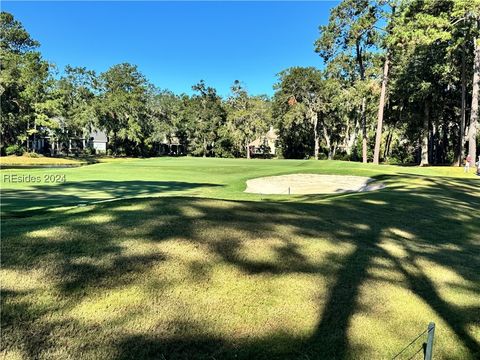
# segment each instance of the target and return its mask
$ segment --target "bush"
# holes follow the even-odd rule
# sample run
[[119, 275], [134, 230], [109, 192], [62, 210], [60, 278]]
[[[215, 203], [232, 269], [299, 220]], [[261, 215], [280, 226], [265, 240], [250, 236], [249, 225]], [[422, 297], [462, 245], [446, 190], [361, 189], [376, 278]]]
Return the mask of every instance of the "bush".
[[400, 143], [395, 143], [392, 147], [390, 155], [385, 162], [389, 164], [395, 165], [406, 164], [412, 164], [416, 162], [415, 156], [416, 150], [412, 147], [406, 146]]
[[350, 161], [350, 156], [345, 153], [337, 153], [334, 158], [334, 160], [349, 161]]
[[22, 156], [25, 151], [23, 147], [20, 145], [11, 145], [7, 147], [5, 151], [6, 153], [6, 155], [13, 155]]
[[84, 152], [85, 155], [89, 156], [91, 155], [95, 155], [96, 152], [94, 148], [92, 147], [86, 147], [83, 152]]
[[38, 153], [34, 152], [25, 152], [23, 155], [30, 158], [38, 158], [41, 156]]

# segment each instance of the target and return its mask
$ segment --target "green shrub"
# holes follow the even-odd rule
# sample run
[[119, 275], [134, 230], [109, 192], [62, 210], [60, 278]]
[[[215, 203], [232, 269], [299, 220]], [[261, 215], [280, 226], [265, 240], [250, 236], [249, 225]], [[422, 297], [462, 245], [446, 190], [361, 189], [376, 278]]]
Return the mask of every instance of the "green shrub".
[[25, 151], [23, 147], [20, 145], [11, 145], [7, 147], [5, 151], [6, 153], [6, 155], [13, 155], [22, 156]]
[[94, 148], [89, 146], [90, 147], [87, 147], [83, 150], [84, 154], [88, 156], [95, 155], [96, 152]]
[[399, 143], [397, 143], [392, 146], [391, 152], [389, 156], [386, 160], [386, 163], [394, 165], [407, 164], [411, 164], [415, 163], [415, 149], [412, 147], [406, 147]]
[[334, 160], [349, 161], [351, 160], [349, 155], [345, 153], [337, 153], [334, 158]]
[[38, 158], [41, 156], [38, 153], [34, 152], [25, 152], [23, 155], [30, 158]]

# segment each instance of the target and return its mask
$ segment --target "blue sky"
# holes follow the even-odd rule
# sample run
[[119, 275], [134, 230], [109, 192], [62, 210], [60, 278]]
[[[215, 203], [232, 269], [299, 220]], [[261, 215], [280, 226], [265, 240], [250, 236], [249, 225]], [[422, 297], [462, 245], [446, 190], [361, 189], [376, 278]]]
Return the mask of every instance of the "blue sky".
[[224, 96], [228, 94], [229, 88], [236, 78], [244, 83], [252, 94], [273, 94], [272, 86], [279, 71], [292, 66], [309, 66], [322, 67], [322, 61], [314, 51], [313, 43], [318, 36], [318, 26], [328, 21], [329, 11], [337, 3], [332, 1], [312, 2], [82, 2], [14, 2], [2, 1], [2, 10], [11, 12], [41, 44], [40, 50], [45, 59], [55, 63], [61, 70], [65, 65], [82, 66], [101, 72], [114, 64], [128, 62], [138, 65], [139, 69], [156, 86], [169, 89], [177, 93], [191, 93], [191, 86], [202, 78]]

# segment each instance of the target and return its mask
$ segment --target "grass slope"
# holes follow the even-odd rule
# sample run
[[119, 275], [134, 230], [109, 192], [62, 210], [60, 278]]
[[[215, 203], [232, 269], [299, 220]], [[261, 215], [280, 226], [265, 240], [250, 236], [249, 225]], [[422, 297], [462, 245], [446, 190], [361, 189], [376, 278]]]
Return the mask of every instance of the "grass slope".
[[[165, 158], [100, 164], [73, 169], [54, 169], [67, 175], [66, 185], [3, 184], [4, 218], [2, 222], [2, 352], [7, 358], [198, 359], [381, 359], [392, 358], [432, 321], [436, 323], [435, 359], [476, 359], [480, 354], [480, 212], [479, 180], [454, 168], [407, 168], [336, 162], [290, 161], [254, 161], [207, 159], [169, 159]], [[299, 172], [369, 175], [387, 184], [387, 188], [376, 192], [327, 196], [263, 196], [243, 193], [245, 179], [267, 175]], [[133, 197], [125, 200], [59, 210], [53, 207], [120, 197]], [[420, 348], [423, 337], [406, 350], [403, 359], [411, 356]], [[52, 172], [41, 168], [39, 174]]]

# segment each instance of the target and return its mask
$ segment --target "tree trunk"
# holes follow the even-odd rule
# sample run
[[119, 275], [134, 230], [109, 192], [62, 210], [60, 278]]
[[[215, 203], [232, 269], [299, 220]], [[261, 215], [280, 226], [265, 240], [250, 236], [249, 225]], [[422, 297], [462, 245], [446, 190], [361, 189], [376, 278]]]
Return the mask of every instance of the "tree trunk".
[[447, 162], [447, 154], [449, 146], [449, 134], [448, 123], [448, 119], [445, 119], [444, 122], [443, 130], [442, 149], [441, 160], [443, 164], [446, 164]]
[[206, 139], [204, 136], [203, 141], [203, 156], [205, 159], [207, 152], [207, 146]]
[[117, 156], [117, 133], [118, 132], [114, 131], [113, 136], [113, 152], [114, 156]]
[[328, 150], [328, 160], [332, 160], [333, 158], [332, 152], [331, 149], [331, 144], [330, 137], [328, 136], [326, 128], [324, 127], [323, 131], [324, 137], [326, 144], [326, 146]]
[[363, 164], [368, 162], [367, 151], [367, 134], [366, 113], [366, 99], [364, 96], [362, 99], [361, 117], [362, 125], [362, 160]]
[[429, 127], [430, 129], [429, 152], [429, 164], [435, 165], [438, 164], [437, 159], [438, 140], [437, 131], [437, 127], [435, 123], [434, 123]]
[[382, 137], [383, 120], [385, 103], [387, 83], [388, 79], [389, 64], [388, 53], [387, 53], [384, 64], [382, 84], [379, 105], [377, 120], [377, 126], [375, 144], [373, 163], [375, 164], [379, 164], [381, 143]]
[[27, 120], [27, 124], [26, 139], [26, 151], [29, 152], [29, 134], [28, 130], [30, 130], [30, 120]]
[[318, 114], [315, 113], [313, 116], [314, 116], [313, 122], [314, 128], [314, 156], [315, 160], [318, 160], [319, 156], [319, 146], [318, 127]]
[[390, 153], [390, 147], [393, 134], [392, 135], [392, 130], [391, 130], [387, 133], [387, 137], [385, 146], [384, 151], [383, 158], [386, 159], [389, 157]]
[[246, 149], [246, 158], [249, 159], [251, 158], [250, 151], [250, 149], [248, 143], [247, 144], [245, 147]]
[[480, 38], [476, 38], [474, 41], [474, 71], [472, 93], [472, 99], [469, 130], [468, 139], [469, 146], [468, 149], [468, 153], [474, 163], [476, 160], [476, 139], [477, 135], [478, 115], [479, 100], [480, 74]]
[[[358, 131], [358, 122], [356, 116], [353, 130], [350, 134], [347, 130], [345, 146], [345, 150], [347, 155], [350, 156], [352, 152], [352, 149], [355, 145], [357, 139]], [[348, 129], [349, 131], [349, 126]]]
[[428, 142], [429, 134], [429, 119], [430, 113], [429, 104], [425, 102], [424, 115], [424, 120], [422, 132], [421, 149], [421, 159], [420, 166], [428, 166], [429, 164], [429, 150]]
[[[361, 114], [362, 138], [362, 159], [363, 163], [367, 163], [368, 159], [367, 158], [367, 136], [366, 113], [366, 97], [364, 96], [362, 97]], [[359, 41], [357, 38], [356, 47], [356, 55], [360, 71], [360, 77], [362, 84], [365, 80], [365, 70], [363, 60], [363, 54], [362, 49], [359, 43]]]
[[36, 120], [35, 122], [34, 120], [34, 131], [33, 135], [32, 150], [35, 153], [36, 152], [37, 142], [36, 134], [37, 130]]
[[466, 72], [465, 49], [465, 44], [462, 47], [462, 58], [461, 63], [462, 61], [461, 76], [462, 80], [461, 93], [461, 116], [459, 130], [459, 142], [457, 150], [457, 154], [454, 165], [457, 166], [461, 166], [464, 157], [465, 135], [466, 106]]

